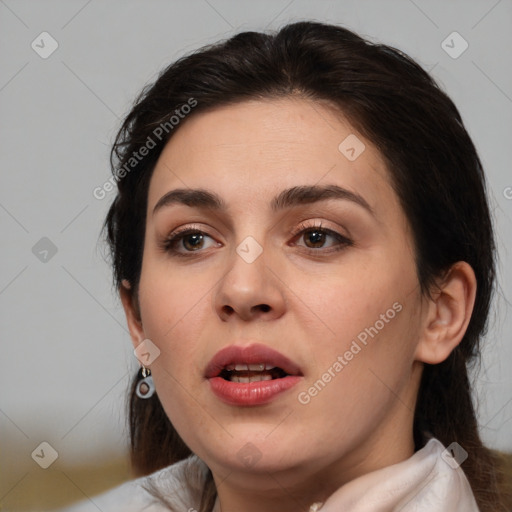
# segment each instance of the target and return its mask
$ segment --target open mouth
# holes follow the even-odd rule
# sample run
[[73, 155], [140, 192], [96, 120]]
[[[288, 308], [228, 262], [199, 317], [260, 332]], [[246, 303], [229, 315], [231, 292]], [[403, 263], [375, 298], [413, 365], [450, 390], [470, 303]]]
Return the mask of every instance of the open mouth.
[[300, 367], [288, 358], [270, 347], [262, 344], [253, 344], [248, 346], [230, 345], [219, 351], [212, 359], [207, 366], [204, 374], [207, 379], [219, 377], [228, 382], [247, 383], [275, 380], [291, 376], [303, 376]]
[[235, 343], [224, 348], [217, 352], [205, 368], [204, 376], [208, 380], [211, 391], [222, 401], [232, 406], [242, 407], [267, 405], [303, 380], [303, 374], [298, 364], [269, 346], [258, 343], [243, 346]]
[[255, 364], [232, 364], [228, 365], [220, 372], [219, 377], [220, 377], [227, 381], [241, 383], [248, 383], [273, 380], [283, 378], [290, 375], [282, 369], [269, 364], [261, 363]]

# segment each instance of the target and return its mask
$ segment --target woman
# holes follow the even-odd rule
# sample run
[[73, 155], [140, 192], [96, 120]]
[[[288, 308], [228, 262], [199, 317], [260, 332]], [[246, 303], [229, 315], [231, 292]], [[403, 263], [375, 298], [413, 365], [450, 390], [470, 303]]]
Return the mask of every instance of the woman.
[[131, 461], [140, 478], [72, 509], [130, 510], [267, 511], [506, 511], [498, 460], [481, 444], [466, 368], [480, 355], [479, 340], [485, 328], [494, 280], [494, 242], [481, 163], [454, 104], [413, 60], [391, 47], [370, 43], [342, 27], [303, 22], [285, 26], [275, 36], [247, 31], [188, 56], [169, 66], [152, 86], [144, 90], [124, 122], [113, 149], [112, 166], [119, 191], [106, 220], [114, 271], [136, 354], [142, 366], [130, 390]]

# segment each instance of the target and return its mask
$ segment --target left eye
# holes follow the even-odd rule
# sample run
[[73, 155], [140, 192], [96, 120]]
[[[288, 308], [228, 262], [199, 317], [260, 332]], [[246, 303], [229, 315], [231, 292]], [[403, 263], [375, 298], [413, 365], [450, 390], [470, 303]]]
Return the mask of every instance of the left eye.
[[331, 244], [330, 248], [335, 246], [335, 250], [341, 249], [349, 245], [353, 245], [351, 241], [342, 235], [329, 229], [318, 227], [310, 227], [304, 229], [298, 233], [300, 235], [299, 240], [304, 239], [306, 248], [314, 250], [315, 249], [323, 248], [327, 237], [331, 237], [337, 243]]

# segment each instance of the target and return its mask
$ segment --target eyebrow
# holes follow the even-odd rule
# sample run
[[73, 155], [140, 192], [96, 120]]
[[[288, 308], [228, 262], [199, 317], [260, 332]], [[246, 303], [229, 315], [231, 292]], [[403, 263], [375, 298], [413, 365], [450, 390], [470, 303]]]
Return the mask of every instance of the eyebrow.
[[[364, 198], [358, 194], [333, 184], [322, 186], [296, 186], [282, 191], [276, 196], [272, 200], [270, 204], [271, 210], [275, 212], [288, 208], [306, 204], [310, 204], [329, 199], [346, 200], [350, 201], [362, 207], [374, 216], [374, 211]], [[227, 208], [225, 201], [217, 194], [205, 189], [199, 189], [183, 188], [173, 190], [167, 193], [158, 200], [153, 210], [153, 215], [162, 208], [170, 206], [174, 204], [182, 204], [191, 207], [210, 209], [218, 211]]]

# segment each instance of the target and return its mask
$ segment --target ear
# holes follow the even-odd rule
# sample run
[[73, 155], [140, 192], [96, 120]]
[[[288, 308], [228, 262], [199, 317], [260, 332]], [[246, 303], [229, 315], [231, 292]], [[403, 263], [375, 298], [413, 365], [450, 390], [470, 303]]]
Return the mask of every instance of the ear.
[[119, 289], [120, 296], [127, 320], [127, 323], [134, 348], [135, 348], [146, 338], [140, 317], [140, 314], [137, 302], [137, 298], [134, 293], [128, 280], [124, 279]]
[[445, 360], [461, 341], [465, 333], [470, 320], [474, 305], [477, 285], [475, 275], [471, 266], [465, 262], [457, 262], [452, 266], [428, 300], [428, 307], [422, 334], [416, 349], [415, 359], [430, 364], [438, 364]]

